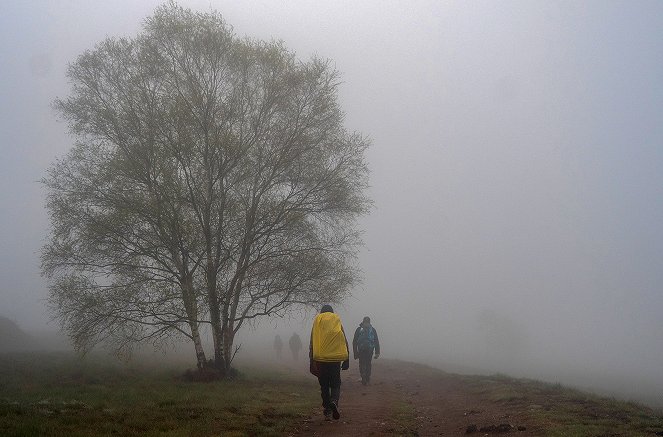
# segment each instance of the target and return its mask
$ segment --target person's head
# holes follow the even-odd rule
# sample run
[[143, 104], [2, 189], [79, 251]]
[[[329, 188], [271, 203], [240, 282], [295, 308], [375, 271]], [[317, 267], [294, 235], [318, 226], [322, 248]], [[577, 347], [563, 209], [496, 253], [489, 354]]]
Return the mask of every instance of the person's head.
[[333, 308], [329, 305], [323, 305], [323, 306], [320, 311], [320, 313], [330, 312], [333, 313]]
[[366, 316], [363, 319], [362, 324], [367, 325], [369, 325], [371, 322], [370, 317]]

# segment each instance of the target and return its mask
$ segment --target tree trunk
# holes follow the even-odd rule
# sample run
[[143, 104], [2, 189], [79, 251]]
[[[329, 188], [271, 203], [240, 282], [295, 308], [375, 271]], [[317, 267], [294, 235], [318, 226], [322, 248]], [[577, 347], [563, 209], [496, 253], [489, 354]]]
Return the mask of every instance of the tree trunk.
[[215, 366], [217, 369], [222, 370], [225, 368], [224, 361], [223, 346], [224, 342], [222, 324], [216, 289], [210, 291], [209, 296], [209, 303], [211, 323], [213, 341]]
[[198, 327], [197, 321], [191, 321], [189, 322], [196, 355], [197, 363], [197, 367], [199, 371], [203, 369], [207, 364], [207, 362], [200, 335]]
[[231, 364], [233, 356], [233, 345], [235, 333], [233, 324], [229, 323], [227, 327], [224, 331], [223, 340], [223, 349], [224, 371], [227, 376], [231, 370]]
[[210, 318], [212, 335], [214, 352], [214, 367], [219, 370], [224, 370], [223, 362], [222, 345], [223, 344], [221, 318], [217, 285], [217, 262], [215, 262], [211, 246], [208, 237], [208, 242], [206, 251], [207, 259], [206, 282], [206, 292], [207, 302], [210, 314]]
[[193, 287], [193, 281], [191, 275], [185, 275], [184, 279], [181, 284], [184, 305], [195, 349], [197, 366], [198, 370], [201, 370], [208, 365], [201, 339], [200, 335], [198, 317], [198, 308]]

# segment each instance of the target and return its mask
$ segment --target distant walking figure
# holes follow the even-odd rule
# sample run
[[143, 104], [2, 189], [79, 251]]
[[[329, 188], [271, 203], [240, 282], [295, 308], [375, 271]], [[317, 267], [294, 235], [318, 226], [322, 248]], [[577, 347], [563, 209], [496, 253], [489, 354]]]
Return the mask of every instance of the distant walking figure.
[[380, 354], [380, 346], [377, 332], [371, 324], [370, 318], [366, 316], [355, 332], [353, 339], [353, 355], [354, 359], [359, 359], [359, 365], [362, 384], [365, 385], [370, 382], [373, 355], [376, 360]]
[[296, 332], [290, 337], [289, 342], [289, 346], [292, 353], [292, 356], [294, 361], [298, 361], [299, 353], [302, 348], [302, 343], [301, 339], [297, 333]]
[[318, 378], [321, 390], [322, 403], [325, 420], [330, 420], [330, 415], [337, 420], [341, 417], [338, 408], [341, 382], [340, 369], [347, 370], [349, 366], [348, 342], [339, 316], [334, 313], [331, 305], [324, 305], [314, 320], [311, 332], [309, 351], [311, 370]]
[[276, 352], [277, 357], [280, 361], [282, 353], [283, 343], [279, 335], [276, 335], [274, 341], [274, 348]]

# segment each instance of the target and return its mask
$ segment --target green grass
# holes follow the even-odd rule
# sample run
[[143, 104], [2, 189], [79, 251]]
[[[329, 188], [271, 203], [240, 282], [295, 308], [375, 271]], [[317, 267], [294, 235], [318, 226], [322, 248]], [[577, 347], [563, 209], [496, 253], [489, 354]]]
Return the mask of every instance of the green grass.
[[81, 361], [71, 354], [14, 354], [0, 356], [0, 436], [84, 436], [113, 435], [170, 436], [209, 435], [237, 436], [254, 435], [281, 435], [308, 414], [318, 398], [315, 381], [303, 376], [254, 368], [243, 369], [240, 377], [234, 380], [205, 383], [184, 382], [180, 377], [184, 369], [161, 366], [126, 366], [110, 361], [104, 357], [89, 357]]
[[[186, 382], [181, 378], [185, 365], [123, 365], [102, 356], [90, 356], [82, 360], [68, 353], [0, 354], [0, 436], [161, 436], [174, 437], [195, 435], [218, 436], [278, 436], [286, 434], [311, 413], [311, 408], [319, 403], [319, 388], [314, 378], [284, 370], [242, 367], [238, 379], [205, 383]], [[444, 374], [449, 378], [458, 378], [468, 390], [491, 402], [527, 415], [528, 422], [552, 437], [597, 436], [651, 436], [663, 430], [663, 416], [659, 412], [638, 404], [593, 395], [558, 385], [497, 375], [488, 377]], [[414, 407], [403, 399], [391, 406], [394, 435], [415, 435], [417, 426]]]
[[652, 436], [656, 432], [663, 431], [663, 416], [660, 412], [639, 404], [594, 395], [559, 385], [524, 379], [516, 379], [500, 375], [487, 377], [462, 377], [469, 389], [492, 401], [524, 411], [541, 427], [546, 430], [546, 435], [552, 437], [599, 436]]
[[386, 432], [400, 436], [415, 436], [419, 434], [416, 431], [417, 427], [416, 416], [416, 412], [414, 406], [409, 402], [401, 399], [393, 405], [390, 405], [391, 411], [390, 417], [391, 416], [394, 426]]

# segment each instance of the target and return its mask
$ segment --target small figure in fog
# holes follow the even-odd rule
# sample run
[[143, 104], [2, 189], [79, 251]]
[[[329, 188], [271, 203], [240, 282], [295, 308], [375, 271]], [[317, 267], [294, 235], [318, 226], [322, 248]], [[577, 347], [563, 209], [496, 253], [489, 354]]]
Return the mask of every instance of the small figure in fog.
[[292, 353], [292, 356], [294, 361], [298, 361], [299, 357], [300, 350], [302, 349], [302, 342], [300, 337], [296, 332], [290, 337], [289, 342], [289, 346]]
[[274, 348], [276, 352], [277, 357], [280, 361], [282, 353], [283, 343], [279, 335], [276, 335], [274, 341]]
[[356, 330], [353, 339], [353, 355], [354, 359], [359, 359], [359, 365], [362, 384], [367, 385], [370, 381], [373, 358], [377, 359], [380, 355], [380, 346], [377, 332], [371, 324], [370, 318], [367, 315]]
[[322, 403], [325, 420], [330, 420], [331, 415], [337, 421], [340, 417], [338, 406], [340, 396], [341, 378], [340, 373], [341, 369], [347, 370], [349, 366], [349, 352], [347, 339], [339, 316], [334, 313], [331, 305], [324, 305], [314, 320], [311, 332], [309, 351], [311, 373], [317, 375], [321, 390]]

